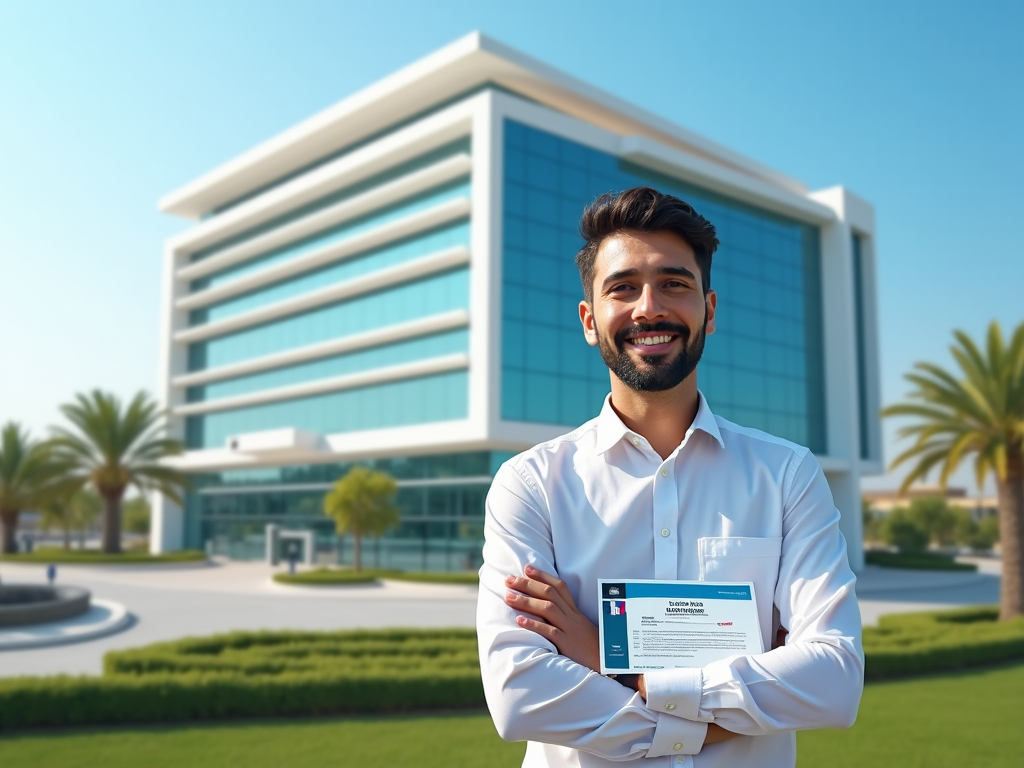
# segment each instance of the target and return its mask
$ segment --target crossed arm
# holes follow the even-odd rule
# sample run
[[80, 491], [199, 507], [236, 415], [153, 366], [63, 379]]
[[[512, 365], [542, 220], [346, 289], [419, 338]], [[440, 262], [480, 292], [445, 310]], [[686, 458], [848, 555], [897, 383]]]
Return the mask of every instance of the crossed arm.
[[[505, 597], [506, 604], [512, 609], [531, 615], [516, 617], [517, 625], [536, 633], [553, 644], [560, 654], [600, 674], [600, 656], [598, 630], [593, 624], [577, 607], [565, 583], [556, 577], [539, 570], [530, 565], [525, 565], [525, 576], [508, 575], [505, 582], [509, 589]], [[622, 675], [615, 678], [619, 683], [638, 692], [646, 702], [647, 696], [645, 676], [641, 675]], [[703, 746], [728, 740], [738, 735], [710, 722]]]
[[859, 646], [859, 617], [835, 508], [820, 470], [809, 466], [791, 496], [774, 602], [791, 633], [785, 645], [776, 643], [770, 652], [721, 660], [698, 670], [662, 670], [645, 678], [613, 680], [600, 675], [597, 629], [577, 607], [568, 586], [558, 579], [549, 518], [544, 504], [514, 472], [499, 473], [489, 496], [478, 618], [478, 631], [485, 692], [498, 731], [507, 741], [530, 740], [584, 751], [612, 760], [697, 753], [703, 745], [732, 738], [729, 732], [751, 736], [774, 734], [803, 729], [849, 727], [856, 713], [863, 669]]

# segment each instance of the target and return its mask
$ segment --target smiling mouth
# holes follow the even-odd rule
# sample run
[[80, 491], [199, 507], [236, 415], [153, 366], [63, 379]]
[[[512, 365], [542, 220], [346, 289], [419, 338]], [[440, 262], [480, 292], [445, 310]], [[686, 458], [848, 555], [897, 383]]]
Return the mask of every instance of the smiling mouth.
[[658, 346], [667, 344], [678, 337], [674, 334], [664, 334], [660, 335], [640, 337], [632, 337], [628, 339], [629, 343], [639, 346]]
[[629, 337], [625, 340], [628, 345], [645, 355], [658, 356], [668, 353], [671, 348], [672, 343], [679, 338], [679, 334], [669, 333], [641, 335]]

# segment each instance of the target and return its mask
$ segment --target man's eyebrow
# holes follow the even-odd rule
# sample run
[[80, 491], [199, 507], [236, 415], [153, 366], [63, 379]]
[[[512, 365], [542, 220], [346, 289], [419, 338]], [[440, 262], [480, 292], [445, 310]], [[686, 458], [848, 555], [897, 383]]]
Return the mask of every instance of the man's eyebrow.
[[[656, 273], [660, 275], [671, 275], [689, 278], [696, 281], [697, 277], [693, 272], [684, 267], [663, 266], [656, 269]], [[634, 277], [641, 273], [638, 269], [626, 269], [610, 273], [602, 283], [602, 287], [606, 287], [610, 284], [622, 279]]]

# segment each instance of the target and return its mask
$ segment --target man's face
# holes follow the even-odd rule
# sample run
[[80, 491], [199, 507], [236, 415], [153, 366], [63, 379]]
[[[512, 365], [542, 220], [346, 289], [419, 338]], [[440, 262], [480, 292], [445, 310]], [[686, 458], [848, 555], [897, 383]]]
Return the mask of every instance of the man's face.
[[693, 372], [702, 354], [706, 335], [714, 332], [715, 293], [703, 294], [700, 272], [692, 246], [679, 236], [669, 232], [627, 231], [605, 239], [598, 250], [595, 261], [593, 306], [581, 301], [580, 314], [588, 344], [599, 347], [602, 358], [616, 377], [635, 391], [661, 391], [674, 388]]

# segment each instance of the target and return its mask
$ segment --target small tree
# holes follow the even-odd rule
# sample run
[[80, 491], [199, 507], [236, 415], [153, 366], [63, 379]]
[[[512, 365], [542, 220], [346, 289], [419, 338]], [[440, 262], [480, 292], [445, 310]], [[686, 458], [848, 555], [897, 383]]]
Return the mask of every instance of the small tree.
[[182, 502], [181, 491], [188, 487], [188, 481], [182, 473], [163, 463], [164, 458], [181, 453], [183, 449], [181, 442], [166, 437], [163, 415], [155, 402], [144, 392], [140, 392], [125, 406], [115, 395], [96, 390], [87, 395], [79, 394], [73, 403], [62, 406], [61, 411], [74, 428], [54, 428], [50, 445], [65, 477], [64, 486], [73, 490], [89, 484], [103, 500], [103, 525], [102, 552], [112, 554], [121, 552], [121, 501], [130, 485], [142, 492], [159, 491], [178, 503]]
[[365, 535], [378, 537], [399, 524], [399, 511], [393, 502], [398, 489], [395, 480], [385, 473], [370, 470], [364, 467], [354, 467], [342, 478], [335, 483], [332, 489], [324, 498], [324, 513], [335, 520], [337, 532], [342, 535], [350, 532], [354, 538], [354, 567], [356, 571], [361, 571], [361, 538]]
[[923, 529], [928, 532], [931, 543], [942, 546], [952, 544], [954, 540], [957, 522], [956, 517], [942, 496], [927, 496], [915, 499], [910, 503], [909, 512], [910, 519]]
[[929, 533], [914, 520], [906, 508], [895, 508], [890, 513], [883, 527], [883, 535], [886, 542], [895, 547], [902, 553], [918, 553], [926, 550], [929, 540]]
[[0, 549], [4, 554], [15, 553], [17, 549], [15, 535], [20, 512], [42, 507], [48, 499], [48, 482], [52, 479], [54, 470], [48, 445], [31, 439], [28, 433], [15, 422], [8, 422], [0, 431], [0, 527], [2, 531], [2, 543]]

